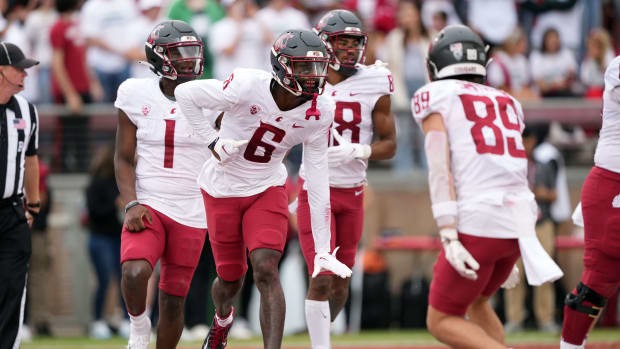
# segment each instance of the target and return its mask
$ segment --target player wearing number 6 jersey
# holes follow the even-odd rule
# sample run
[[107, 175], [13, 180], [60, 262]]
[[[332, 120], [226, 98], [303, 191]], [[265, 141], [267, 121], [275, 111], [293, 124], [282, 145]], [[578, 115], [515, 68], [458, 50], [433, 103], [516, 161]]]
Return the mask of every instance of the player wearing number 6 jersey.
[[[368, 159], [388, 159], [394, 156], [396, 149], [394, 121], [390, 111], [390, 96], [394, 89], [390, 71], [380, 63], [370, 66], [363, 65], [367, 38], [359, 18], [350, 11], [334, 10], [327, 13], [316, 26], [315, 31], [326, 43], [331, 58], [325, 92], [335, 100], [333, 134], [328, 152], [331, 211], [331, 248], [338, 248], [337, 258], [349, 267], [353, 266], [363, 227], [363, 201]], [[300, 242], [310, 275], [317, 276], [310, 281], [305, 307], [306, 319], [313, 348], [330, 348], [330, 325], [344, 305], [347, 299], [350, 279], [341, 279], [328, 272], [319, 273], [314, 267], [315, 249], [310, 221], [310, 210], [307, 187], [302, 186], [298, 198], [299, 202], [297, 211]], [[300, 168], [300, 178], [305, 179], [308, 175], [306, 162]], [[378, 140], [372, 143], [373, 129], [378, 133]]]
[[[326, 77], [328, 57], [324, 44], [315, 33], [305, 30], [288, 30], [277, 39], [271, 50], [272, 75], [259, 70], [236, 69], [227, 81], [207, 80], [191, 82], [176, 89], [175, 94], [189, 122], [211, 147], [215, 156], [206, 163], [198, 179], [203, 193], [217, 273], [212, 292], [216, 313], [212, 328], [202, 348], [219, 349], [226, 347], [227, 336], [233, 317], [232, 301], [242, 285], [247, 266], [246, 247], [254, 270], [254, 280], [261, 295], [260, 316], [264, 347], [270, 349], [280, 348], [284, 326], [285, 303], [277, 268], [286, 240], [288, 217], [288, 200], [284, 188], [287, 175], [283, 160], [289, 150], [296, 144], [303, 144], [303, 157], [306, 167], [312, 230], [316, 251], [315, 268], [332, 271], [343, 278], [349, 277], [352, 271], [330, 254], [330, 211], [327, 164], [327, 142], [329, 128], [333, 121], [333, 104], [330, 97], [317, 96], [323, 92]], [[224, 113], [219, 132], [214, 129], [215, 118], [222, 110]]]
[[429, 186], [433, 213], [439, 228], [443, 249], [436, 262], [430, 291], [427, 324], [429, 331], [438, 339], [451, 347], [466, 348], [505, 348], [503, 327], [488, 301], [502, 284], [512, 285], [519, 272], [513, 266], [521, 253], [523, 257], [526, 275], [530, 284], [536, 285], [559, 278], [562, 273], [541, 246], [535, 235], [536, 204], [527, 182], [527, 162], [521, 136], [524, 125], [521, 104], [505, 92], [482, 85], [486, 74], [486, 50], [480, 37], [466, 26], [448, 26], [438, 34], [430, 48], [427, 60], [431, 82], [418, 90], [412, 100], [412, 115], [425, 132], [425, 149], [429, 166]]
[[209, 149], [192, 131], [174, 99], [174, 92], [181, 84], [199, 77], [202, 69], [203, 43], [189, 25], [180, 21], [167, 21], [155, 26], [145, 45], [147, 62], [160, 79], [128, 79], [120, 85], [115, 104], [119, 111], [119, 121], [116, 139], [115, 172], [121, 198], [125, 204], [125, 220], [121, 238], [122, 290], [131, 322], [128, 349], [146, 349], [149, 343], [151, 323], [145, 312], [148, 280], [157, 261], [161, 259], [161, 271], [159, 300], [160, 312], [157, 340], [157, 348], [175, 348], [183, 328], [183, 306], [206, 236], [206, 218], [201, 194], [196, 181], [200, 165], [208, 159]]

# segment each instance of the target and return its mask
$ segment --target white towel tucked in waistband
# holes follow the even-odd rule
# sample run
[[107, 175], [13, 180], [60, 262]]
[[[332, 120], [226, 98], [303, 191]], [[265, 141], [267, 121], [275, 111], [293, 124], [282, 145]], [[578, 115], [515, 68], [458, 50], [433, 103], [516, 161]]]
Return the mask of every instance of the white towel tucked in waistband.
[[544, 249], [535, 235], [518, 237], [519, 246], [528, 283], [533, 286], [538, 286], [546, 282], [552, 282], [562, 277], [563, 273], [559, 267], [547, 253]]

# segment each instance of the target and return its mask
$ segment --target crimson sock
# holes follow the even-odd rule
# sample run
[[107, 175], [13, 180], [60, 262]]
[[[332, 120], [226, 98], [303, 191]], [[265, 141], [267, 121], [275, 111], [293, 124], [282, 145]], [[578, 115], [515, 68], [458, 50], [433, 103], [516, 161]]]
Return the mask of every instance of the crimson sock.
[[[565, 342], [576, 345], [581, 345], [584, 341], [592, 324], [595, 319], [584, 313], [572, 309], [567, 306], [564, 306], [564, 319], [562, 331], [562, 338]], [[584, 300], [582, 304], [586, 306], [592, 306], [592, 303]], [[572, 292], [576, 294], [576, 291]]]

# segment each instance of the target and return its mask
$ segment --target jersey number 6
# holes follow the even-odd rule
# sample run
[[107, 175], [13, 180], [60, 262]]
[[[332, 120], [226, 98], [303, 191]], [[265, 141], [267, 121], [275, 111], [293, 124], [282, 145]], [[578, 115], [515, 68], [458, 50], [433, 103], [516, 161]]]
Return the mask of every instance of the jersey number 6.
[[248, 144], [244, 153], [244, 158], [249, 161], [260, 163], [268, 163], [271, 159], [273, 151], [277, 148], [274, 145], [264, 142], [263, 138], [267, 132], [272, 133], [271, 141], [278, 143], [282, 141], [286, 133], [285, 131], [272, 125], [261, 122], [259, 128], [254, 133]]
[[[514, 130], [521, 132], [519, 119], [517, 117], [516, 124], [510, 121], [507, 110], [510, 105], [516, 116], [517, 110], [511, 98], [503, 96], [495, 96], [495, 102], [490, 98], [486, 96], [464, 94], [458, 96], [460, 97], [467, 120], [474, 122], [474, 125], [470, 131], [475, 143], [477, 152], [481, 154], [489, 153], [493, 154], [502, 155], [505, 153], [504, 138], [501, 128], [497, 126], [494, 122], [497, 116], [496, 111], [496, 105], [504, 128], [508, 130]], [[516, 158], [526, 158], [525, 150], [517, 148], [517, 139], [514, 137], [506, 137], [506, 143], [509, 155]], [[486, 143], [483, 131], [485, 127], [489, 128], [493, 133], [495, 137], [495, 145], [490, 145]], [[479, 102], [484, 103], [486, 110], [486, 116], [479, 115], [474, 105], [475, 102]]]

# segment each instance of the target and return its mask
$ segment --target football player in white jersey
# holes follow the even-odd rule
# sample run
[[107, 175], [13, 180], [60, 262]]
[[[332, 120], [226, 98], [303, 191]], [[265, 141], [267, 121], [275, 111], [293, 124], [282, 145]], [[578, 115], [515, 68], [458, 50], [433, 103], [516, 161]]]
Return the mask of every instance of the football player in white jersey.
[[427, 65], [432, 82], [419, 89], [412, 99], [412, 114], [425, 133], [425, 147], [429, 168], [429, 187], [433, 214], [438, 226], [443, 248], [436, 262], [430, 290], [427, 323], [428, 330], [439, 340], [451, 347], [466, 348], [505, 348], [503, 326], [487, 300], [503, 285], [511, 286], [518, 277], [518, 270], [514, 267], [520, 253], [523, 257], [528, 283], [535, 284], [555, 280], [563, 274], [543, 249], [535, 234], [537, 207], [527, 181], [527, 162], [521, 135], [524, 125], [522, 108], [519, 102], [505, 92], [483, 85], [486, 74], [486, 50], [481, 38], [465, 25], [448, 26], [436, 36], [429, 51]]
[[[367, 38], [360, 19], [348, 10], [332, 10], [323, 16], [314, 30], [326, 43], [330, 59], [325, 93], [333, 98], [335, 102], [333, 137], [328, 152], [332, 231], [331, 248], [338, 247], [337, 258], [350, 268], [354, 265], [358, 245], [362, 234], [364, 216], [363, 201], [368, 159], [380, 160], [393, 158], [396, 150], [396, 136], [394, 120], [390, 108], [390, 97], [394, 88], [390, 71], [379, 63], [369, 66], [363, 65]], [[331, 272], [323, 272], [310, 280], [305, 306], [306, 320], [313, 348], [330, 348], [330, 325], [346, 303], [350, 280], [336, 277]], [[310, 276], [319, 274], [314, 268], [315, 248], [312, 233], [310, 209], [307, 190], [301, 185], [297, 212], [300, 242]], [[300, 175], [301, 181], [306, 178], [305, 163], [301, 164]], [[373, 130], [377, 132], [378, 138], [373, 144]]]
[[[285, 304], [277, 267], [286, 241], [288, 209], [288, 200], [284, 188], [287, 175], [283, 160], [287, 153], [294, 145], [302, 143], [310, 205], [312, 230], [316, 249], [315, 269], [329, 270], [343, 278], [350, 277], [351, 270], [330, 253], [330, 209], [328, 179], [327, 144], [329, 128], [333, 121], [333, 103], [330, 97], [317, 96], [323, 92], [327, 71], [328, 55], [324, 44], [316, 34], [307, 30], [289, 30], [278, 38], [270, 51], [273, 75], [260, 70], [236, 69], [226, 81], [204, 80], [191, 82], [177, 88], [175, 95], [189, 122], [209, 145], [215, 155], [204, 166], [198, 179], [203, 193], [211, 242], [218, 276], [214, 282], [212, 295], [216, 309], [216, 317], [202, 348], [220, 349], [225, 347], [234, 312], [232, 301], [242, 285], [247, 266], [246, 247], [254, 270], [254, 280], [261, 295], [260, 316], [264, 347], [271, 349], [280, 348], [283, 331]], [[222, 110], [224, 114], [219, 132], [214, 129], [215, 119]]]
[[175, 348], [183, 328], [183, 306], [206, 236], [206, 217], [201, 193], [196, 181], [200, 165], [208, 159], [210, 151], [201, 139], [193, 134], [174, 97], [174, 91], [180, 85], [200, 76], [202, 71], [203, 45], [199, 37], [190, 26], [181, 21], [166, 21], [156, 25], [145, 43], [147, 62], [160, 79], [127, 79], [119, 88], [115, 105], [118, 109], [119, 121], [116, 138], [115, 171], [121, 198], [126, 204], [124, 225], [121, 238], [122, 292], [130, 318], [130, 335], [128, 349], [147, 349], [150, 338], [151, 324], [146, 312], [147, 283], [158, 260], [161, 260], [161, 270], [159, 299], [160, 313], [157, 334], [157, 348]]
[[594, 159], [595, 166], [591, 170], [584, 183], [581, 194], [581, 207], [583, 218], [585, 248], [584, 253], [584, 269], [580, 283], [576, 287], [565, 299], [564, 318], [560, 349], [571, 349], [584, 348], [587, 335], [601, 314], [609, 298], [615, 295], [620, 282], [620, 260], [619, 256], [620, 246], [620, 55], [607, 66], [604, 78], [605, 88], [603, 97], [602, 126]]

